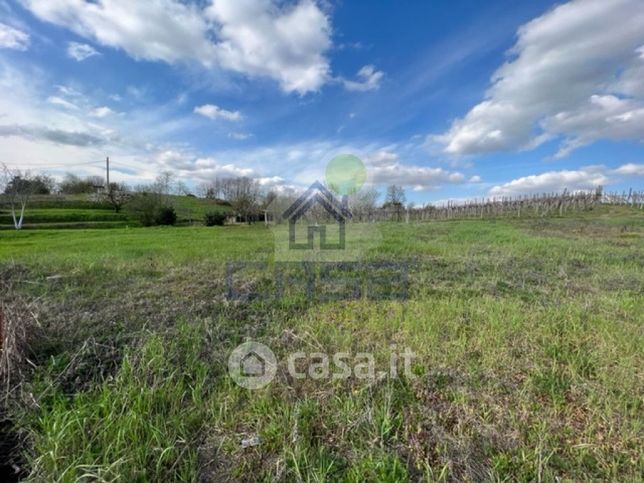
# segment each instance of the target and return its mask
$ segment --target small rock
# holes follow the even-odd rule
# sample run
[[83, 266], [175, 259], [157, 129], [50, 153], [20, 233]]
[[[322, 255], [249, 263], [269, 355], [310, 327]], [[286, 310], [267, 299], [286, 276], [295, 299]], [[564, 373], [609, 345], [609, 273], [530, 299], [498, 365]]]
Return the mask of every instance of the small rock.
[[259, 436], [252, 436], [254, 437], [246, 438], [241, 440], [241, 447], [244, 448], [252, 447], [257, 446], [261, 443]]

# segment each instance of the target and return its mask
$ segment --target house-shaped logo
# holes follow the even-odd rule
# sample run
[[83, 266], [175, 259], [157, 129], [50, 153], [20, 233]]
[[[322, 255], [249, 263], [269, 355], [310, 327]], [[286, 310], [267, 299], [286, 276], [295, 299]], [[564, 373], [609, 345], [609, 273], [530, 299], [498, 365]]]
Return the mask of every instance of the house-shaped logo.
[[[346, 196], [341, 203], [326, 187], [316, 180], [282, 215], [283, 219], [288, 220], [289, 226], [289, 249], [308, 250], [314, 249], [314, 236], [316, 232], [319, 234], [321, 250], [336, 250], [345, 248], [345, 230], [346, 220], [352, 217], [347, 205]], [[326, 226], [322, 225], [309, 225], [307, 229], [307, 243], [296, 243], [296, 223], [307, 211], [313, 207], [315, 203], [319, 204], [339, 223], [339, 238], [337, 243], [327, 241], [326, 236]]]
[[247, 389], [259, 389], [270, 383], [276, 375], [277, 367], [277, 361], [274, 354], [269, 347], [257, 342], [250, 341], [241, 344], [232, 351], [228, 359], [228, 371], [230, 376], [238, 385]]
[[251, 349], [240, 361], [240, 372], [243, 376], [248, 377], [262, 377], [265, 375], [266, 371], [265, 365], [266, 363], [263, 357], [255, 351]]

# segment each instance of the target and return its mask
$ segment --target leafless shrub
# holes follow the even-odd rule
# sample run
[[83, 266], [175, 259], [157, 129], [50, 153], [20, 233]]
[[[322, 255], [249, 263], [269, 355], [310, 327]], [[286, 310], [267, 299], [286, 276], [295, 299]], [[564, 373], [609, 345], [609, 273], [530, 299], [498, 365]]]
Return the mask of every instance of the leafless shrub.
[[37, 327], [37, 323], [30, 306], [23, 297], [16, 293], [10, 280], [0, 279], [0, 338], [0, 387], [5, 398], [9, 396], [13, 390], [19, 386], [24, 377], [25, 368], [30, 362], [28, 358], [29, 353], [28, 344]]

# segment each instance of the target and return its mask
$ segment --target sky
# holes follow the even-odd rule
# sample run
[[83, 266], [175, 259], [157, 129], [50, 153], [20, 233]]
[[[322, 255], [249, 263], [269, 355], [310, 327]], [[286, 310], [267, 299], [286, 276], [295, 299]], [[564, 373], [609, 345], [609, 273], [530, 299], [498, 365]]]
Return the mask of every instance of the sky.
[[300, 189], [323, 177], [326, 164], [337, 154], [355, 154], [367, 165], [368, 183], [383, 192], [388, 184], [403, 185], [409, 201], [419, 204], [474, 198], [591, 189], [600, 184], [608, 190], [644, 189], [644, 0], [575, 0], [568, 2], [497, 0], [453, 0], [449, 2], [348, 0], [0, 0], [0, 163], [61, 177], [65, 174], [104, 175], [105, 156], [111, 157], [110, 180], [136, 185], [151, 181], [167, 169], [191, 188], [218, 177], [254, 176], [268, 190]]

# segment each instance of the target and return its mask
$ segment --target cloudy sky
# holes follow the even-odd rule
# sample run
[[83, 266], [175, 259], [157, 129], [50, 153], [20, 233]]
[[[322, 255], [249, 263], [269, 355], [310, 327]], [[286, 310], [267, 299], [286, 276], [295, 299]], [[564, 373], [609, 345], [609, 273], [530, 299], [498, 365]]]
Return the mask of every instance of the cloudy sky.
[[111, 179], [135, 184], [151, 180], [162, 170], [172, 170], [190, 186], [217, 177], [244, 175], [258, 177], [266, 187], [305, 186], [324, 175], [324, 166], [335, 154], [353, 153], [366, 162], [370, 182], [379, 186], [394, 183], [405, 185], [409, 199], [418, 203], [448, 199], [591, 188], [600, 184], [612, 189], [644, 188], [644, 0], [575, 0], [568, 2], [497, 0], [455, 0], [450, 2], [346, 0], [0, 0], [0, 162], [61, 176], [65, 173], [102, 174], [105, 155], [112, 159]]

